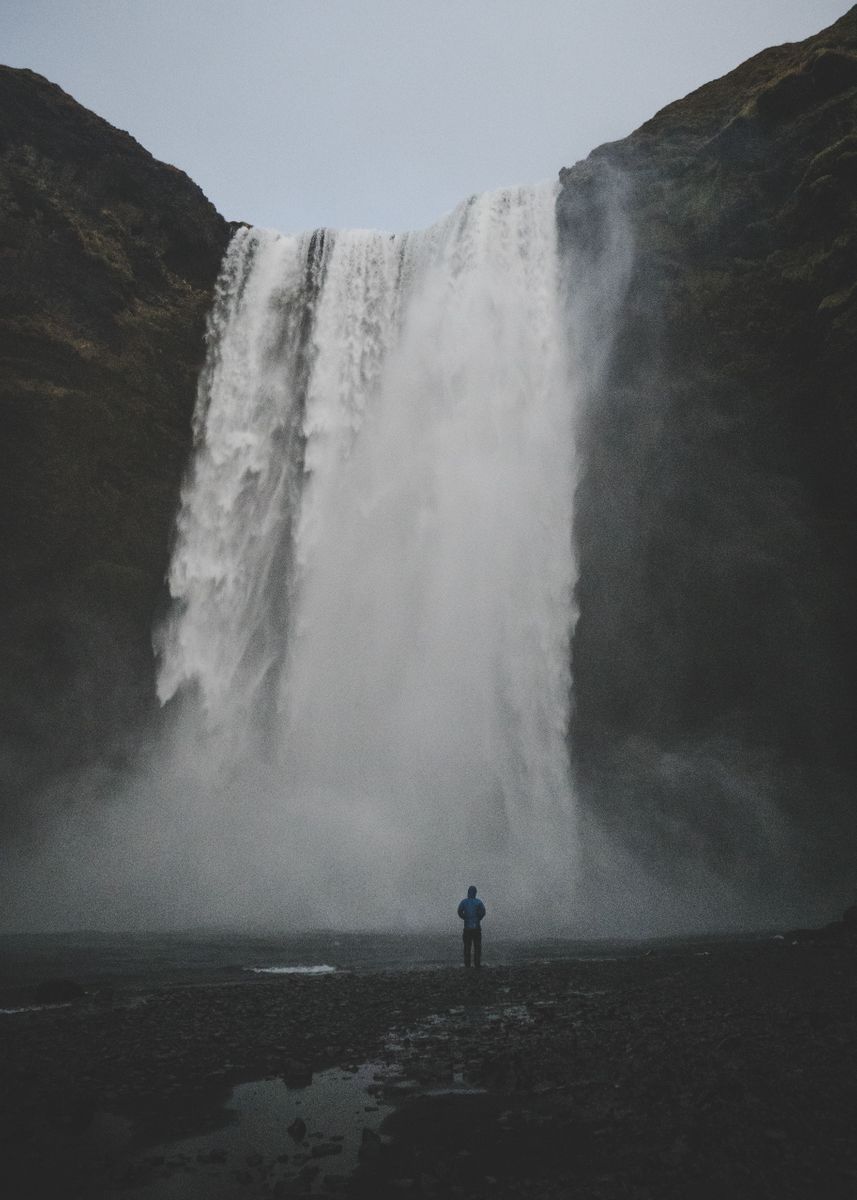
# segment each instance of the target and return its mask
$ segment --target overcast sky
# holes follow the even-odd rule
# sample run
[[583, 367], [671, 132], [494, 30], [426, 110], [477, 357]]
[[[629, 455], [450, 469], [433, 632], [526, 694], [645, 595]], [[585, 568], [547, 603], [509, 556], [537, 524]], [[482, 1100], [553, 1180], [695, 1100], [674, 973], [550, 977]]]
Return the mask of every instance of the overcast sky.
[[318, 225], [405, 229], [428, 225], [469, 193], [552, 177], [600, 143], [627, 135], [662, 106], [729, 70], [761, 48], [815, 34], [849, 9], [845, 0], [0, 0], [0, 61], [35, 69], [118, 127], [129, 130], [151, 153], [186, 170], [225, 216], [293, 232]]

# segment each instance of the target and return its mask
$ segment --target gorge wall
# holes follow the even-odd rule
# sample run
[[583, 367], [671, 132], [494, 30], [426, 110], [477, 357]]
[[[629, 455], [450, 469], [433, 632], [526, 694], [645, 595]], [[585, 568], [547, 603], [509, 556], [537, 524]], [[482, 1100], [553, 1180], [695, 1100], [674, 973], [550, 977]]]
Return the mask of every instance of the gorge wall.
[[843, 882], [853, 876], [855, 739], [853, 731], [857, 678], [857, 412], [854, 393], [857, 318], [857, 8], [832, 27], [803, 43], [771, 49], [663, 111], [623, 142], [603, 146], [563, 175], [558, 218], [569, 261], [584, 258], [595, 275], [617, 220], [629, 222], [634, 263], [605, 380], [591, 406], [582, 451], [585, 468], [577, 506], [581, 614], [574, 645], [577, 714], [574, 735], [583, 784], [600, 816], [642, 850], [701, 853], [726, 872], [779, 875], [785, 855], [796, 874]]
[[189, 455], [196, 374], [204, 358], [203, 326], [230, 229], [195, 185], [176, 168], [157, 162], [131, 138], [77, 104], [59, 88], [30, 71], [0, 68], [0, 411], [2, 418], [0, 585], [0, 787], [7, 817], [44, 778], [119, 748], [117, 741], [151, 707], [154, 690], [150, 633], [167, 563], [180, 479]]

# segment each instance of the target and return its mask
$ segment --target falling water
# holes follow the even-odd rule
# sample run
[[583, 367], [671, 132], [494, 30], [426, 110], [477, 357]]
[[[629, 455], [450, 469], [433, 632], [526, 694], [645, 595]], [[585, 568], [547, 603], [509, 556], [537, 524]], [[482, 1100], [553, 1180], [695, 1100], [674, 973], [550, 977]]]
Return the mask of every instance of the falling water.
[[159, 636], [161, 701], [183, 694], [212, 783], [208, 803], [242, 810], [217, 817], [265, 844], [265, 881], [289, 902], [319, 886], [334, 896], [340, 922], [387, 924], [442, 915], [472, 879], [488, 897], [502, 895], [509, 911], [567, 887], [576, 841], [567, 752], [575, 565], [572, 550], [576, 386], [567, 356], [557, 260], [553, 186], [474, 196], [437, 225], [422, 233], [321, 232], [296, 238], [256, 229], [240, 229], [228, 250], [218, 287], [196, 417], [197, 451], [183, 497], [169, 582], [174, 608]]

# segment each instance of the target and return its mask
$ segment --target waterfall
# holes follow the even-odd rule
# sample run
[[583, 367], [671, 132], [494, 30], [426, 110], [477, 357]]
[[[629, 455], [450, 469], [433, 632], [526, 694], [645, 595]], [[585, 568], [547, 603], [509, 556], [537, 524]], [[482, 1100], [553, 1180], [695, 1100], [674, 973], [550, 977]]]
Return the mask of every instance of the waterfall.
[[179, 696], [194, 722], [194, 751], [210, 774], [209, 802], [240, 838], [265, 841], [267, 885], [282, 892], [285, 911], [318, 886], [336, 895], [339, 922], [386, 924], [440, 918], [470, 881], [513, 913], [567, 890], [577, 843], [567, 750], [575, 570], [572, 541], [577, 391], [561, 303], [553, 185], [474, 196], [428, 231], [396, 235], [359, 231], [290, 236], [252, 228], [236, 232], [224, 262], [212, 313], [195, 420], [196, 450], [183, 494], [169, 581], [174, 607], [158, 635], [160, 701]]

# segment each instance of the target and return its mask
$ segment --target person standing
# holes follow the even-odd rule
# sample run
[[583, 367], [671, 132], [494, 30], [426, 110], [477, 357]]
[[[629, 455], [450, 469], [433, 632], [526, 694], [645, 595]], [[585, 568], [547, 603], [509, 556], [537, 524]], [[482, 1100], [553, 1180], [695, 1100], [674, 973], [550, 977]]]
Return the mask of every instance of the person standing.
[[469, 968], [471, 964], [471, 951], [473, 958], [473, 964], [476, 969], [481, 968], [481, 920], [486, 916], [486, 910], [483, 902], [477, 895], [477, 888], [472, 885], [468, 889], [467, 897], [460, 902], [457, 913], [464, 923], [463, 930], [463, 941], [464, 967]]

